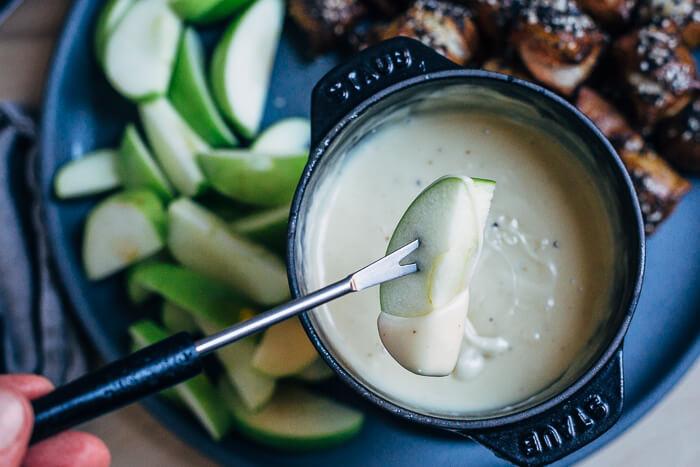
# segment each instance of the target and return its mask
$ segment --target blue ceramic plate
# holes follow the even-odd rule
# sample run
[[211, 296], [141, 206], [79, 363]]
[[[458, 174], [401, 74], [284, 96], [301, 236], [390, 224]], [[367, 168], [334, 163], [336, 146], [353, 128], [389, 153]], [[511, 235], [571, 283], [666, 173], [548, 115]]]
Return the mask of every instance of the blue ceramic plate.
[[[69, 17], [56, 52], [45, 95], [41, 140], [41, 175], [44, 206], [59, 273], [80, 321], [100, 353], [108, 361], [126, 355], [128, 348], [127, 325], [143, 315], [128, 304], [121, 276], [94, 284], [86, 280], [81, 267], [80, 244], [84, 216], [95, 200], [57, 202], [52, 193], [52, 178], [58, 166], [92, 149], [117, 144], [125, 122], [135, 119], [135, 107], [111, 90], [92, 55], [92, 30], [101, 1], [77, 0]], [[700, 353], [700, 231], [700, 179], [695, 178], [695, 189], [682, 202], [673, 216], [648, 243], [647, 272], [642, 295], [625, 343], [625, 412], [614, 428], [599, 440], [560, 462], [569, 464], [598, 449], [621, 433], [654, 405], [683, 374]], [[355, 464], [368, 466], [407, 465], [492, 465], [502, 462], [478, 444], [444, 433], [411, 426], [366, 405], [337, 382], [330, 382], [327, 390], [368, 412], [366, 425], [357, 438], [339, 448], [310, 454], [282, 454], [265, 449], [235, 435], [219, 443], [212, 442], [189, 415], [152, 398], [145, 404], [169, 429], [213, 459], [226, 465], [344, 465]], [[283, 116], [308, 116], [310, 92], [314, 84], [338, 59], [327, 56], [308, 63], [301, 58], [290, 34], [286, 31], [277, 59], [265, 125]], [[219, 31], [205, 31], [205, 40], [212, 42]]]

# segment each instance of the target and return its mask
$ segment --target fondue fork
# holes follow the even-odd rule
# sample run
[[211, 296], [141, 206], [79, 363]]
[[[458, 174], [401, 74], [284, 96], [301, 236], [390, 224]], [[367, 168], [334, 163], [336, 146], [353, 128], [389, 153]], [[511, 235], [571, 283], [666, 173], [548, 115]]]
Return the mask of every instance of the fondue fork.
[[43, 396], [32, 401], [35, 417], [31, 443], [37, 442], [55, 434], [109, 412], [146, 396], [182, 382], [201, 373], [203, 357], [227, 345], [249, 336], [300, 313], [322, 305], [352, 292], [357, 292], [400, 277], [416, 272], [419, 267], [414, 263], [403, 265], [399, 263], [420, 246], [419, 240], [415, 240], [339, 281], [314, 292], [286, 303], [238, 324], [196, 341], [186, 332], [179, 333], [66, 384]]

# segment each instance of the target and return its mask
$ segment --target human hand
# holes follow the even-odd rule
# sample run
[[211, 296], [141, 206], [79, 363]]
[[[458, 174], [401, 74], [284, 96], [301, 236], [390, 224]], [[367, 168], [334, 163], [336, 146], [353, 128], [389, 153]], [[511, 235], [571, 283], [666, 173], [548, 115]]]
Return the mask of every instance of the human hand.
[[0, 375], [0, 467], [16, 467], [21, 465], [25, 467], [108, 467], [110, 463], [110, 454], [106, 446], [99, 438], [87, 433], [76, 431], [66, 431], [28, 447], [29, 440], [32, 432], [34, 415], [29, 401], [53, 390], [53, 384], [44, 377], [33, 375]]

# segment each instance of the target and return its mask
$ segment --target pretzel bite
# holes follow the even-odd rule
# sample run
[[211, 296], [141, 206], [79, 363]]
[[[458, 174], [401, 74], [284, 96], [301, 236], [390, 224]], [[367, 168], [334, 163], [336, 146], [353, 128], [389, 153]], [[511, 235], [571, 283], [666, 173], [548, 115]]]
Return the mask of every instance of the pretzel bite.
[[611, 104], [603, 98], [600, 94], [589, 87], [584, 86], [580, 88], [575, 104], [578, 109], [591, 120], [616, 148], [621, 146], [630, 139], [638, 135], [638, 134], [629, 124], [622, 114]]
[[690, 183], [671, 168], [666, 161], [655, 152], [639, 138], [630, 141], [622, 148], [618, 152], [630, 175], [637, 194], [644, 220], [645, 233], [649, 235], [653, 234], [661, 223], [671, 215], [682, 198], [691, 188]]
[[663, 27], [665, 22], [672, 22], [679, 28], [683, 40], [689, 48], [693, 48], [700, 45], [700, 0], [640, 0], [640, 5], [638, 11], [638, 21], [640, 25], [655, 24]]
[[649, 130], [658, 120], [673, 116], [688, 104], [692, 96], [693, 90], [698, 88], [695, 64], [687, 48], [681, 44], [673, 26], [662, 28], [655, 25], [651, 25], [632, 32], [618, 39], [613, 46], [613, 56], [627, 96], [631, 102], [636, 118], [645, 130]]
[[511, 38], [511, 42], [518, 52], [523, 62], [532, 75], [542, 84], [551, 87], [565, 95], [571, 95], [578, 85], [589, 76], [599, 57], [606, 40], [605, 36], [598, 28], [590, 17], [579, 10], [571, 0], [532, 0], [519, 11]]
[[479, 42], [478, 32], [471, 18], [471, 13], [465, 7], [441, 0], [415, 0], [407, 11], [393, 21], [379, 32], [379, 39], [382, 40], [398, 36], [405, 36], [417, 39], [429, 46], [456, 63], [464, 65], [474, 58], [478, 50]]
[[363, 0], [371, 14], [383, 17], [394, 17], [402, 12], [408, 7], [409, 1], [407, 0]]
[[582, 87], [579, 92], [576, 102], [576, 107], [590, 119], [610, 141], [617, 151], [631, 178], [640, 204], [644, 220], [645, 231], [647, 235], [653, 234], [658, 227], [673, 211], [680, 200], [690, 189], [690, 183], [673, 170], [668, 163], [652, 150], [638, 133], [633, 130], [623, 116], [616, 109], [590, 88]]
[[577, 3], [581, 9], [603, 25], [609, 28], [614, 28], [629, 22], [637, 0], [577, 0]]
[[690, 104], [674, 117], [661, 123], [656, 133], [656, 141], [660, 151], [672, 164], [681, 169], [700, 173], [700, 98], [695, 98]]
[[329, 51], [338, 44], [340, 39], [349, 31], [352, 26], [366, 14], [366, 9], [363, 4], [355, 0], [288, 0], [288, 10], [291, 17], [304, 34], [311, 49], [317, 53]]
[[482, 69], [499, 73], [511, 76], [528, 81], [533, 81], [532, 77], [520, 64], [511, 62], [502, 57], [492, 57], [483, 62]]
[[386, 23], [380, 22], [376, 20], [363, 20], [352, 27], [345, 36], [345, 41], [353, 51], [360, 51], [371, 45], [380, 41], [380, 35], [383, 29], [386, 28]]
[[466, 3], [473, 12], [477, 24], [480, 30], [490, 41], [500, 43], [507, 39], [515, 18], [525, 2], [525, 0], [468, 0]]

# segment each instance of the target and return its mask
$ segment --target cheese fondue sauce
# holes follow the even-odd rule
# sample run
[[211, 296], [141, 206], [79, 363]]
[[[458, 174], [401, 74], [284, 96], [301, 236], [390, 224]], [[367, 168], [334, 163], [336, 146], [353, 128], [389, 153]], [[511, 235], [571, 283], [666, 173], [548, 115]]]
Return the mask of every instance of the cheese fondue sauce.
[[[440, 110], [411, 114], [385, 123], [350, 149], [339, 170], [321, 182], [311, 202], [303, 249], [307, 288], [320, 288], [384, 255], [393, 230], [410, 202], [432, 181], [449, 173], [496, 180], [497, 184], [483, 240], [482, 251], [466, 298], [469, 302], [465, 339], [455, 371], [446, 377], [421, 377], [403, 368], [385, 351], [376, 328], [380, 307], [377, 288], [350, 295], [313, 311], [313, 319], [327, 346], [352, 374], [395, 403], [420, 412], [450, 416], [496, 410], [522, 402], [556, 382], [585, 354], [598, 326], [607, 315], [612, 277], [612, 233], [601, 194], [584, 166], [558, 141], [537, 127], [485, 111]], [[489, 350], [496, 336], [507, 342], [507, 349]]]

